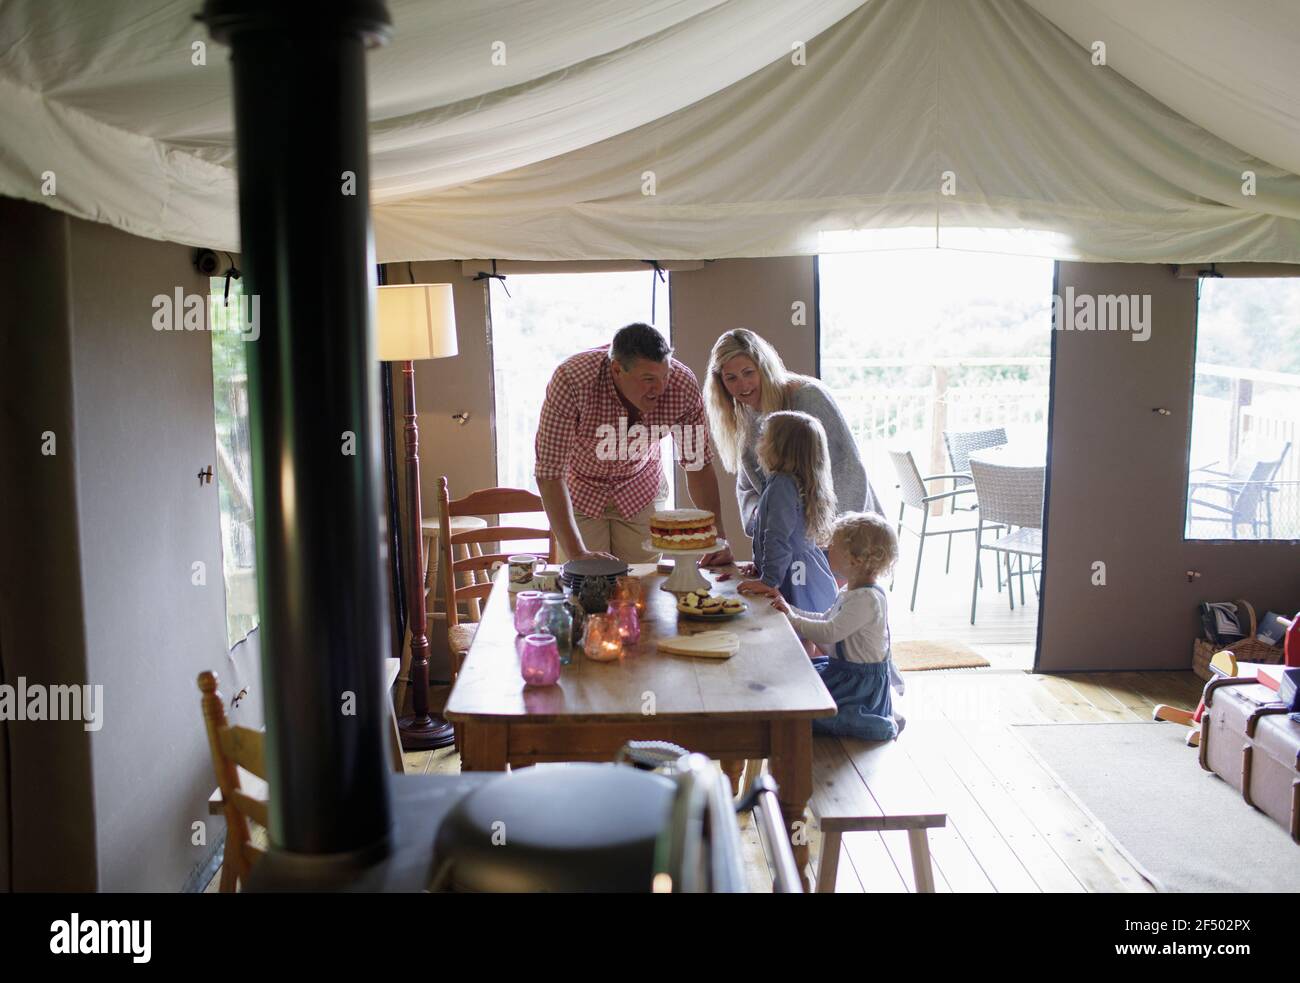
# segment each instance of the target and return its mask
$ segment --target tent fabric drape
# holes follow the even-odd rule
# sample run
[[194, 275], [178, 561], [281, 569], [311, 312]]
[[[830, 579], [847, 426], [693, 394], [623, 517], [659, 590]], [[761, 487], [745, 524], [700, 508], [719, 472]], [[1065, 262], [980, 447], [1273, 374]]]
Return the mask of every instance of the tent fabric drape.
[[[1281, 0], [1156, 0], [1139, 6], [1111, 0], [684, 0], [435, 3], [393, 2], [394, 41], [370, 53], [372, 202], [377, 256], [382, 261], [493, 257], [527, 260], [680, 259], [807, 254], [870, 245], [883, 230], [907, 230], [918, 245], [962, 247], [997, 241], [1006, 249], [1078, 260], [1146, 262], [1300, 262], [1299, 16]], [[35, 200], [146, 236], [235, 250], [238, 245], [228, 78], [224, 51], [212, 44], [206, 67], [192, 64], [192, 45], [207, 38], [189, 3], [75, 5], [13, 0], [0, 10], [0, 193]], [[1106, 65], [1093, 64], [1096, 40], [1106, 41]], [[46, 173], [57, 175], [57, 193], [43, 194]]]

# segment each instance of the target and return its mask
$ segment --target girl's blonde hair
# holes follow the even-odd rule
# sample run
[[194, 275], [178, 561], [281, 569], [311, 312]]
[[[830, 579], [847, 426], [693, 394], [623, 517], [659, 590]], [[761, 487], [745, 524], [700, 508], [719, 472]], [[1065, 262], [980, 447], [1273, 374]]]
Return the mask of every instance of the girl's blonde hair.
[[831, 538], [839, 541], [858, 566], [863, 576], [870, 580], [878, 578], [890, 570], [898, 561], [899, 549], [895, 530], [882, 515], [866, 512], [850, 512], [842, 515], [834, 522]]
[[759, 464], [770, 474], [790, 474], [794, 479], [799, 489], [804, 509], [805, 531], [809, 539], [817, 545], [824, 545], [829, 539], [837, 508], [837, 501], [833, 486], [827, 442], [823, 426], [815, 417], [799, 411], [775, 411], [765, 418], [756, 448]]
[[757, 369], [761, 386], [759, 415], [787, 409], [789, 392], [797, 385], [807, 381], [805, 377], [789, 372], [774, 347], [764, 339], [748, 329], [739, 328], [724, 333], [716, 341], [711, 351], [706, 384], [706, 403], [712, 434], [724, 466], [731, 474], [738, 471], [742, 451], [750, 436], [751, 414], [731, 396], [722, 380], [722, 367], [735, 356], [744, 356], [750, 359]]

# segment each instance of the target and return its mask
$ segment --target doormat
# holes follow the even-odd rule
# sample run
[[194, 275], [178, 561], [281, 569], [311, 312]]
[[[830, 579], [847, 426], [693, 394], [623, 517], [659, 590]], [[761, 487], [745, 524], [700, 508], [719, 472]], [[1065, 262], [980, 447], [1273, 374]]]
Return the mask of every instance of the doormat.
[[989, 661], [961, 643], [950, 641], [901, 641], [892, 645], [892, 657], [896, 667], [900, 672], [987, 667], [991, 665]]

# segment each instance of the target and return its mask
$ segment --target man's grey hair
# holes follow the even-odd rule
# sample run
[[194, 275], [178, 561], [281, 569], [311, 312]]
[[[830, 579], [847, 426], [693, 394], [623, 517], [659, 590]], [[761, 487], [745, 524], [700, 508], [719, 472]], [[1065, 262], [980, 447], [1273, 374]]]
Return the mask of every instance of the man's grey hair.
[[611, 361], [617, 360], [625, 371], [630, 369], [638, 359], [645, 359], [661, 364], [673, 354], [673, 348], [659, 331], [646, 323], [636, 322], [621, 328], [615, 335], [609, 349], [609, 357]]

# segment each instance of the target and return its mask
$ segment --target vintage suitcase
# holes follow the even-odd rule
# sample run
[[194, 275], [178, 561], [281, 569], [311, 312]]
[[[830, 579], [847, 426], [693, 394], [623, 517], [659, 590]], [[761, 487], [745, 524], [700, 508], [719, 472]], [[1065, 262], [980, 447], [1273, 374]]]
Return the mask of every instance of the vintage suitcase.
[[1211, 680], [1205, 688], [1205, 702], [1199, 754], [1202, 768], [1217, 774], [1240, 792], [1247, 803], [1264, 812], [1288, 830], [1293, 840], [1300, 843], [1300, 723], [1290, 718], [1287, 706], [1279, 701], [1275, 691], [1250, 679], [1228, 677]]

